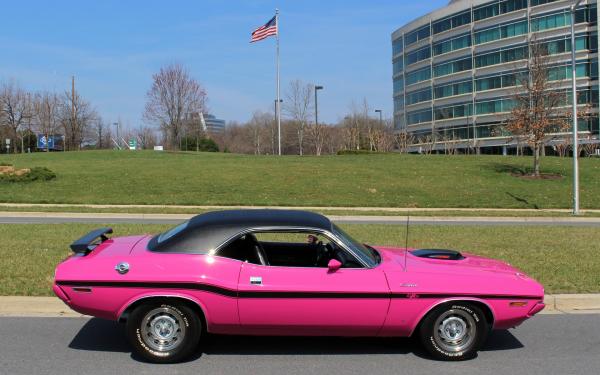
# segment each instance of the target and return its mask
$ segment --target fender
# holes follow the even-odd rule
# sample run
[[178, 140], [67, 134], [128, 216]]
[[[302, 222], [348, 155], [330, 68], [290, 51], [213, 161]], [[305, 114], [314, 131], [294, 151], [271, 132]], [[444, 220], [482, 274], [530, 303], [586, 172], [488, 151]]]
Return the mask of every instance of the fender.
[[426, 315], [433, 310], [439, 306], [446, 303], [453, 302], [462, 302], [466, 301], [477, 302], [482, 304], [488, 308], [491, 314], [492, 318], [492, 325], [490, 326], [490, 330], [496, 320], [496, 316], [494, 310], [489, 303], [484, 300], [476, 298], [468, 297], [453, 297], [437, 301], [417, 317], [414, 322], [413, 327], [411, 327], [410, 336], [412, 336], [415, 330]]
[[117, 317], [117, 321], [121, 321], [124, 317], [125, 311], [132, 305], [145, 299], [156, 298], [178, 298], [187, 300], [193, 303], [199, 307], [203, 314], [206, 322], [207, 329], [210, 333], [210, 324], [211, 320], [207, 312], [206, 308], [202, 302], [192, 296], [181, 293], [172, 293], [166, 294], [150, 293], [151, 292], [138, 295], [128, 300], [118, 312], [116, 315]]

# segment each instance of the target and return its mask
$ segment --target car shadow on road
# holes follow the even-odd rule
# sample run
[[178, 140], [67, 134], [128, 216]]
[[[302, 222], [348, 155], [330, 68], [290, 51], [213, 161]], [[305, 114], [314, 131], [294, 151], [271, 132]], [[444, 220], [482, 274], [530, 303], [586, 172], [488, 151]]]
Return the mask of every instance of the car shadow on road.
[[[361, 355], [384, 354], [412, 354], [424, 358], [430, 358], [422, 348], [417, 339], [411, 338], [367, 338], [321, 337], [241, 336], [207, 335], [202, 343], [197, 355], [189, 359], [192, 361], [199, 358], [204, 354], [213, 355]], [[69, 344], [69, 348], [76, 350], [118, 352], [127, 353], [131, 352], [131, 348], [127, 340], [124, 325], [118, 323], [96, 318], [92, 318], [84, 325]], [[522, 343], [507, 330], [491, 332], [486, 345], [481, 349], [485, 351], [495, 351], [522, 348]], [[143, 361], [133, 356], [132, 359]]]

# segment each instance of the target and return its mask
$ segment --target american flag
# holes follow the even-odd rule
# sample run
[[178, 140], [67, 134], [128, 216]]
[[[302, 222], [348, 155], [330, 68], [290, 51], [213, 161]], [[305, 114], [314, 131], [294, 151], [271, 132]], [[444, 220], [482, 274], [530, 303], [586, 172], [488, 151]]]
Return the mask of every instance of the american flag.
[[275, 16], [264, 25], [258, 28], [252, 32], [251, 37], [251, 43], [259, 41], [264, 39], [270, 36], [277, 35], [278, 33], [277, 21], [277, 17]]

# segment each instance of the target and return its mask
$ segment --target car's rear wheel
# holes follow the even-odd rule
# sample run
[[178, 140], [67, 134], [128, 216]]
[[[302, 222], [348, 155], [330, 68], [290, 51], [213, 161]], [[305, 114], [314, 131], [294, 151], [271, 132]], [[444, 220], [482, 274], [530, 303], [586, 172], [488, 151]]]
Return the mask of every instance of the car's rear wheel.
[[474, 357], [487, 338], [488, 326], [484, 314], [478, 307], [468, 303], [459, 302], [442, 305], [431, 311], [423, 320], [419, 330], [421, 341], [430, 354], [437, 359], [446, 360], [462, 360]]
[[127, 322], [127, 334], [135, 353], [149, 361], [157, 363], [171, 363], [180, 361], [191, 355], [197, 347], [201, 336], [202, 324], [197, 314], [187, 306], [182, 304], [161, 303], [163, 304], [143, 304], [136, 308], [132, 313]]

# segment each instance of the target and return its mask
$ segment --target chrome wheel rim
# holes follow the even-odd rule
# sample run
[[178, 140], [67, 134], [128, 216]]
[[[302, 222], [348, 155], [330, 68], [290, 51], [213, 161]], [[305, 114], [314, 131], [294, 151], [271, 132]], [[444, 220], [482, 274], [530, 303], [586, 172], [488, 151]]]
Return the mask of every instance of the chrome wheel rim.
[[441, 314], [436, 320], [434, 328], [434, 339], [436, 344], [445, 351], [454, 353], [463, 351], [470, 347], [475, 339], [476, 335], [476, 323], [473, 317], [465, 311], [458, 309], [451, 309]]
[[183, 316], [177, 311], [168, 307], [160, 307], [152, 310], [145, 315], [142, 321], [141, 328], [141, 337], [143, 341], [147, 346], [156, 351], [163, 352], [171, 351], [180, 345], [186, 335], [186, 330]]

